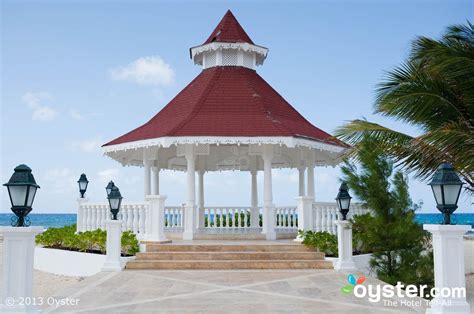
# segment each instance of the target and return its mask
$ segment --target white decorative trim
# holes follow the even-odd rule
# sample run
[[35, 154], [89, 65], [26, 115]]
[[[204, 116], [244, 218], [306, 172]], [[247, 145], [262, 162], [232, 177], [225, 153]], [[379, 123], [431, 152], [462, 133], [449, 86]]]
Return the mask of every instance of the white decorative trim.
[[[195, 64], [202, 65], [204, 69], [217, 66], [242, 66], [247, 68], [254, 69], [258, 65], [262, 65], [267, 56], [269, 50], [266, 48], [247, 43], [234, 43], [215, 42], [190, 48], [191, 57]], [[224, 54], [232, 51], [235, 55], [235, 61], [224, 60]], [[251, 59], [251, 62], [244, 62], [245, 58]]]
[[260, 145], [265, 144], [284, 145], [290, 148], [299, 147], [306, 147], [319, 150], [326, 151], [333, 153], [342, 153], [346, 148], [332, 144], [326, 143], [320, 141], [303, 138], [293, 137], [238, 137], [204, 136], [188, 136], [186, 137], [164, 137], [142, 140], [107, 146], [103, 147], [104, 154], [121, 151], [134, 150], [142, 148], [159, 147], [169, 147], [173, 145], [183, 144], [206, 145], [213, 144], [218, 145], [248, 145], [253, 144]]

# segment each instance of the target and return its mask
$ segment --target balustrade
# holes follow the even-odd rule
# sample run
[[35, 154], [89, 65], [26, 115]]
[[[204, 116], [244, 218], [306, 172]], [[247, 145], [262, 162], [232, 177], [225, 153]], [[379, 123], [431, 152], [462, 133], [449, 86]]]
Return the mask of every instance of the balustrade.
[[[220, 232], [242, 233], [249, 232], [251, 223], [251, 207], [204, 207], [204, 230], [216, 230]], [[149, 206], [148, 202], [131, 204], [123, 204], [118, 217], [122, 220], [122, 231], [131, 231], [141, 237], [145, 235], [150, 229], [151, 223], [147, 218], [149, 215]], [[109, 204], [80, 203], [78, 209], [80, 213], [77, 218], [82, 220], [81, 224], [77, 224], [83, 229], [77, 231], [85, 231], [99, 229], [97, 228], [105, 229], [105, 221], [110, 218]], [[336, 203], [322, 202], [317, 202], [312, 205], [313, 215], [313, 230], [320, 231], [325, 231], [333, 234], [337, 234], [337, 226], [333, 223], [338, 219], [339, 213]], [[296, 232], [298, 229], [298, 212], [297, 207], [289, 206], [275, 208], [274, 222], [277, 232]], [[183, 206], [166, 206], [164, 212], [165, 232], [182, 232], [184, 227], [184, 218], [185, 212]], [[358, 204], [352, 204], [349, 213], [349, 218], [370, 212]]]

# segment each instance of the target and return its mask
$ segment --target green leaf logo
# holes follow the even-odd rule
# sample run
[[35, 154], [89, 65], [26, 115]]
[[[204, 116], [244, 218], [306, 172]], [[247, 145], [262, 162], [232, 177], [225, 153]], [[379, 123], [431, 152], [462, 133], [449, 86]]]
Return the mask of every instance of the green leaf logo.
[[353, 287], [355, 286], [348, 284], [350, 285], [347, 285], [343, 287], [342, 287], [341, 291], [346, 294], [348, 294], [352, 292], [353, 291]]

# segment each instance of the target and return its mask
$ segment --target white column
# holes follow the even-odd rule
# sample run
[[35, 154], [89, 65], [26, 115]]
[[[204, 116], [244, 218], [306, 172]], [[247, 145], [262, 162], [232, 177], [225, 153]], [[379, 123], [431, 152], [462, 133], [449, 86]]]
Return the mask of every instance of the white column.
[[24, 305], [21, 300], [27, 300], [32, 298], [33, 273], [35, 242], [35, 236], [43, 232], [43, 227], [0, 227], [0, 233], [3, 237], [3, 267], [2, 298], [0, 301], [0, 313], [23, 313], [36, 312], [33, 306]]
[[257, 170], [252, 170], [250, 171], [251, 175], [251, 227], [254, 228], [259, 228], [259, 218], [258, 197], [257, 175]]
[[152, 188], [153, 188], [152, 193], [154, 195], [160, 195], [159, 186], [159, 180], [160, 168], [156, 166], [154, 167], [152, 167], [152, 179], [153, 183]]
[[276, 240], [275, 225], [275, 205], [273, 204], [272, 185], [272, 169], [273, 149], [273, 145], [266, 144], [263, 148], [263, 153], [262, 157], [264, 164], [264, 196], [263, 221], [263, 228], [262, 232], [266, 235], [267, 240]]
[[199, 211], [197, 219], [197, 227], [200, 228], [204, 228], [205, 224], [205, 220], [204, 193], [204, 173], [205, 173], [203, 169], [198, 170], [198, 211]]
[[102, 266], [102, 271], [121, 271], [124, 267], [120, 261], [121, 253], [121, 244], [122, 224], [122, 220], [106, 220], [106, 229], [107, 233], [106, 240], [106, 260], [103, 267]]
[[85, 231], [84, 221], [85, 214], [84, 212], [85, 210], [83, 206], [85, 203], [89, 202], [89, 199], [87, 198], [78, 198], [77, 201], [78, 205], [77, 209], [76, 224], [76, 232], [80, 232]]
[[[340, 271], [352, 271], [356, 269], [352, 256], [352, 230], [351, 223], [346, 220], [339, 220], [334, 222], [337, 224], [338, 236], [338, 259], [336, 263], [335, 270]], [[330, 229], [330, 226], [327, 227]]]
[[150, 161], [148, 158], [146, 149], [144, 149], [143, 157], [144, 173], [144, 194], [145, 198], [146, 196], [151, 194], [151, 168]]
[[308, 197], [312, 197], [314, 201], [315, 194], [315, 190], [314, 192], [315, 187], [314, 182], [314, 162], [310, 162], [307, 169], [307, 195]]
[[167, 197], [162, 195], [150, 195], [146, 197], [149, 205], [149, 209], [147, 218], [150, 222], [145, 239], [148, 241], [160, 242], [163, 243], [170, 242], [166, 237], [164, 232], [165, 224], [165, 201]]
[[[425, 312], [430, 313], [470, 313], [470, 307], [466, 300], [466, 296], [464, 258], [464, 253], [463, 236], [467, 231], [471, 230], [471, 226], [465, 225], [434, 225], [426, 224], [422, 227], [432, 234], [432, 240], [434, 259], [434, 268], [435, 286], [441, 293], [445, 292], [447, 296], [439, 295], [432, 299], [431, 307]], [[463, 291], [457, 295], [453, 295], [453, 290], [458, 292]]]
[[302, 166], [298, 168], [299, 178], [299, 192], [298, 196], [305, 196], [305, 167]]
[[187, 163], [187, 198], [185, 206], [185, 220], [183, 236], [183, 240], [192, 240], [195, 232], [195, 208], [196, 210], [195, 197], [196, 193], [195, 188], [195, 173], [196, 169], [195, 162], [196, 161], [194, 147], [195, 146], [187, 144], [186, 147], [186, 152], [185, 156]]

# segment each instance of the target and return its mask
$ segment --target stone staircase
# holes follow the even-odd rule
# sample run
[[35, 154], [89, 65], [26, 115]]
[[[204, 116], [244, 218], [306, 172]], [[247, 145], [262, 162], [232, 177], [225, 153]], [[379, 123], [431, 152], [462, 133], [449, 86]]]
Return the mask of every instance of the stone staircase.
[[184, 269], [188, 270], [193, 269], [333, 269], [332, 262], [324, 260], [324, 253], [317, 252], [300, 244], [295, 243], [275, 244], [233, 244], [230, 240], [228, 244], [154, 244], [150, 243], [146, 244], [146, 252], [137, 254], [136, 259], [127, 263], [126, 269]]

